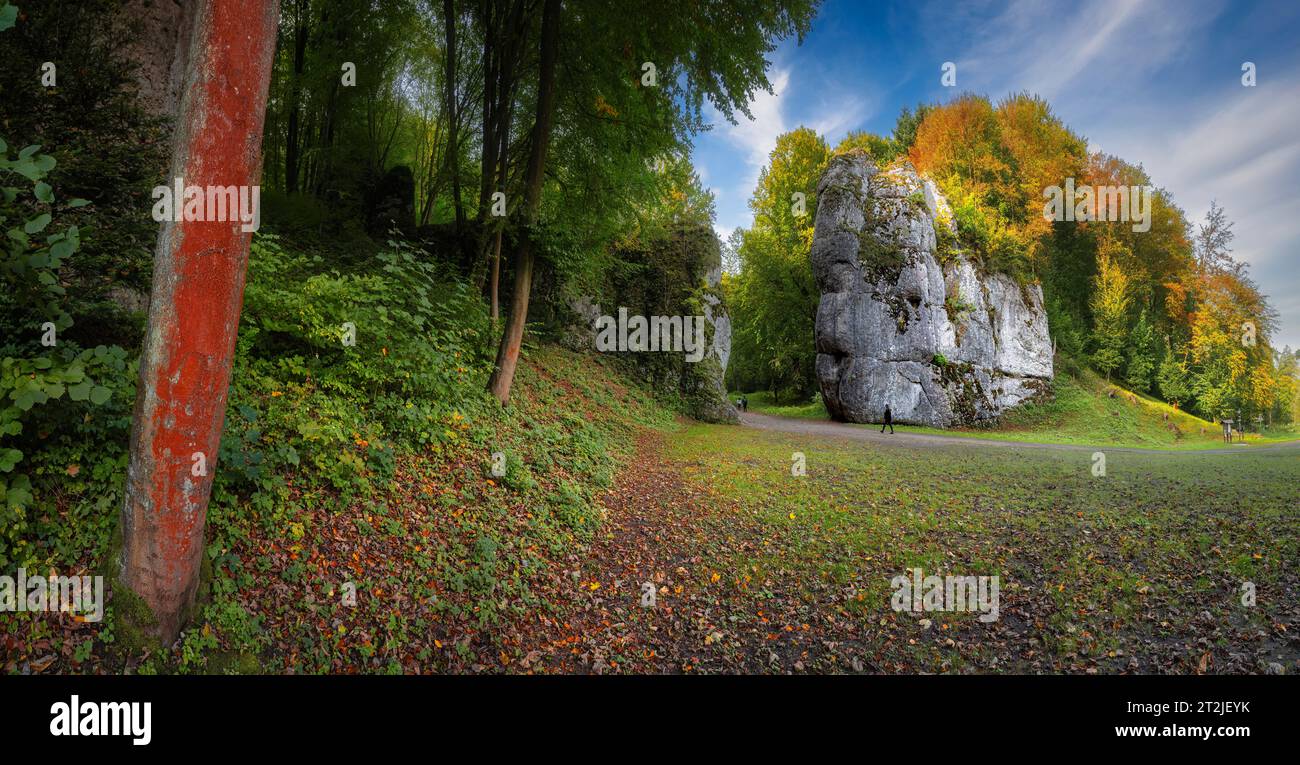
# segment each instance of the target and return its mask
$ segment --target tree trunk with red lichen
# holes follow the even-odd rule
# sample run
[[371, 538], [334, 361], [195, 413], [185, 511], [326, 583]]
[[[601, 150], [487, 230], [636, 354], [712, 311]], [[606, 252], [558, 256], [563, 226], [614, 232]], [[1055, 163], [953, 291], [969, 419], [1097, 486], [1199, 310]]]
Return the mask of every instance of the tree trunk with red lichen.
[[[187, 619], [197, 589], [207, 507], [223, 423], [251, 236], [236, 216], [229, 222], [163, 222], [155, 254], [152, 292], [130, 443], [130, 457], [123, 512], [119, 582], [147, 603], [156, 622], [148, 627], [166, 645], [174, 640]], [[278, 23], [278, 1], [197, 0], [193, 5], [193, 26], [181, 33], [191, 35], [173, 141], [170, 178], [183, 178], [185, 186], [253, 186], [259, 183], [263, 126]], [[195, 455], [202, 455], [206, 470], [197, 470]]]

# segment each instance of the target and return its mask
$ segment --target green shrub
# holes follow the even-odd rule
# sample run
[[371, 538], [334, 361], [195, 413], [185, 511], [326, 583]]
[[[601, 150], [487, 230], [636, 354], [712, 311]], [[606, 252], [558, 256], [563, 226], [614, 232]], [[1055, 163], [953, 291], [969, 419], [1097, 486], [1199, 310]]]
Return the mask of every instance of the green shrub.
[[[143, 106], [131, 51], [134, 43], [152, 45], [135, 14], [126, 12], [124, 0], [80, 0], [76, 3], [20, 2], [22, 14], [14, 28], [0, 33], [0, 128], [13, 145], [42, 144], [57, 163], [45, 181], [69, 195], [91, 198], [94, 207], [59, 210], [57, 222], [79, 226], [83, 242], [58, 278], [71, 297], [62, 306], [76, 323], [60, 334], [60, 342], [74, 340], [83, 347], [103, 345], [135, 348], [142, 338], [143, 316], [137, 309], [149, 289], [158, 224], [148, 215], [153, 187], [161, 182], [169, 161], [168, 118], [151, 115]], [[57, 87], [46, 87], [39, 75], [45, 61], [57, 63]]]
[[[129, 385], [130, 375], [125, 350], [104, 346], [84, 350], [59, 335], [74, 323], [67, 309], [69, 299], [59, 272], [81, 247], [80, 231], [74, 224], [60, 229], [53, 227], [54, 214], [86, 205], [78, 198], [59, 205], [51, 186], [43, 180], [56, 166], [56, 160], [32, 144], [11, 157], [7, 143], [0, 138], [0, 229], [6, 229], [4, 249], [0, 251], [0, 290], [0, 325], [4, 330], [4, 344], [0, 346], [0, 435], [6, 439], [0, 450], [0, 565], [32, 564], [50, 551], [38, 549], [37, 540], [59, 536], [48, 519], [56, 516], [56, 507], [48, 497], [40, 497], [31, 479], [30, 467], [46, 473], [52, 457], [67, 461], [58, 467], [67, 479], [79, 476], [81, 452], [68, 450], [77, 441], [90, 448], [85, 457], [113, 457], [94, 451], [93, 429], [101, 426], [86, 409], [87, 405], [102, 406], [113, 400], [115, 390]], [[31, 185], [30, 198], [11, 185], [21, 178]], [[27, 455], [45, 451], [40, 460], [25, 460]], [[24, 472], [15, 472], [20, 462], [28, 462]]]
[[971, 195], [954, 194], [953, 216], [958, 230], [958, 241], [963, 249], [977, 258], [985, 271], [1010, 275], [1023, 285], [1032, 280], [1033, 276], [1026, 245], [1009, 227], [1000, 215], [983, 207]]
[[398, 444], [411, 448], [449, 447], [464, 439], [461, 413], [482, 405], [481, 383], [492, 361], [487, 352], [491, 332], [483, 302], [464, 285], [431, 263], [427, 254], [405, 243], [391, 240], [364, 272], [348, 273], [326, 269], [322, 258], [288, 250], [275, 235], [264, 234], [254, 238], [222, 451], [222, 488], [239, 495], [282, 491], [284, 476], [302, 472], [341, 491], [342, 502], [393, 476]]

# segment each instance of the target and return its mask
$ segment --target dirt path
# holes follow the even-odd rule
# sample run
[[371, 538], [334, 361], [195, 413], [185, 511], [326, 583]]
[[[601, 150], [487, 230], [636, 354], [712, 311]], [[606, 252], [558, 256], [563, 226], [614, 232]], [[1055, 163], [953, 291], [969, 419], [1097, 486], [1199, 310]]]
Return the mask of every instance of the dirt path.
[[783, 432], [799, 435], [842, 438], [896, 446], [909, 446], [923, 448], [955, 446], [973, 448], [1012, 448], [1091, 452], [1103, 448], [1109, 452], [1127, 452], [1149, 454], [1188, 454], [1209, 455], [1257, 453], [1280, 451], [1300, 451], [1300, 440], [1267, 446], [1254, 446], [1238, 445], [1226, 448], [1195, 450], [1146, 449], [1129, 447], [1095, 446], [999, 440], [970, 437], [946, 436], [916, 433], [880, 433], [875, 426], [781, 417], [747, 412], [741, 415], [743, 424], [757, 429]]
[[573, 674], [754, 673], [886, 671], [866, 658], [867, 647], [884, 643], [873, 636], [881, 627], [869, 627], [805, 599], [795, 581], [750, 581], [720, 566], [734, 554], [760, 555], [771, 530], [746, 511], [736, 498], [723, 496], [684, 476], [683, 464], [665, 458], [663, 434], [646, 433], [638, 445], [638, 458], [618, 475], [605, 500], [609, 515], [590, 548], [573, 559], [574, 568], [562, 579], [563, 591], [555, 595], [556, 618], [548, 618], [524, 640], [533, 649], [512, 671]]
[[737, 669], [717, 656], [698, 658], [708, 636], [722, 619], [716, 602], [704, 596], [708, 579], [709, 541], [727, 535], [704, 489], [684, 480], [679, 465], [663, 458], [663, 434], [647, 432], [638, 440], [638, 458], [618, 476], [605, 498], [608, 514], [600, 532], [588, 551], [572, 558], [573, 567], [561, 581], [562, 591], [555, 594], [560, 618], [543, 620], [546, 625], [528, 640], [536, 648], [518, 669], [547, 673], [669, 672], [722, 671]]

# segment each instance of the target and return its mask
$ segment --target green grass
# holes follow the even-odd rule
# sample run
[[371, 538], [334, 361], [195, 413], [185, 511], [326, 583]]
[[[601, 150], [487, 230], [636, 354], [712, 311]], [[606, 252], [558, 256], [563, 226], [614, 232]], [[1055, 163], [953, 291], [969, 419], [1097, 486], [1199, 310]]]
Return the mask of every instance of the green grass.
[[[129, 662], [140, 673], [333, 672], [462, 671], [498, 659], [497, 631], [523, 617], [552, 611], [551, 591], [570, 558], [587, 544], [602, 523], [602, 501], [617, 471], [633, 457], [641, 434], [676, 428], [675, 414], [646, 389], [625, 379], [611, 359], [544, 346], [529, 350], [520, 361], [510, 405], [504, 409], [487, 399], [483, 376], [464, 382], [467, 400], [431, 425], [442, 435], [436, 444], [395, 443], [393, 478], [374, 481], [372, 491], [347, 493], [310, 479], [309, 467], [283, 475], [285, 487], [274, 495], [217, 498], [209, 505], [202, 583], [192, 626], [175, 648], [143, 655], [143, 644], [127, 643], [126, 595], [115, 592], [102, 623], [82, 625], [69, 644], [57, 615], [0, 612], [0, 633], [15, 638], [20, 651], [0, 647], [0, 671], [19, 672], [23, 664], [9, 660], [35, 652], [25, 646], [47, 644], [58, 659], [45, 672], [117, 673]], [[313, 414], [322, 427], [336, 425], [337, 412], [319, 409]], [[108, 568], [103, 556], [87, 550], [87, 569]], [[355, 605], [343, 602], [344, 584], [355, 586]], [[504, 476], [492, 472], [496, 454], [503, 455]], [[101, 509], [110, 518], [117, 505]]]
[[[736, 439], [734, 427], [691, 426], [669, 449], [690, 482], [707, 489], [717, 509], [702, 551], [694, 551], [729, 583], [721, 619], [737, 619], [742, 627], [760, 615], [773, 623], [815, 624], [812, 640], [796, 640], [792, 652], [814, 671], [843, 671], [846, 655], [828, 644], [852, 646], [880, 671], [1194, 671], [1207, 649], [1219, 671], [1261, 671], [1255, 660], [1288, 641], [1276, 624], [1293, 631], [1295, 617], [1284, 595], [1299, 585], [1296, 484], [1300, 471], [1294, 452], [1229, 455], [1112, 453], [1104, 476], [1093, 475], [1091, 454], [1048, 450], [977, 450], [958, 444], [924, 448], [864, 446], [861, 442], [753, 430]], [[987, 626], [968, 613], [898, 614], [890, 607], [890, 579], [914, 566], [935, 574], [1000, 576], [1001, 619]], [[1239, 591], [1246, 580], [1270, 596], [1249, 609], [1241, 604]], [[807, 476], [791, 475], [795, 452], [805, 455]], [[1248, 657], [1231, 664], [1230, 651]]]
[[[1005, 413], [998, 422], [987, 427], [942, 429], [909, 425], [896, 425], [897, 431], [994, 440], [1138, 448], [1189, 450], [1223, 448], [1221, 427], [1147, 395], [1135, 394], [1085, 371], [1081, 377], [1059, 374], [1053, 383], [1053, 396], [1050, 401], [1024, 404]], [[805, 419], [830, 420], [819, 398], [809, 403], [775, 406], [767, 392], [749, 394], [750, 410], [770, 415]], [[1246, 433], [1245, 445], [1275, 444], [1300, 439], [1300, 434], [1293, 424], [1263, 433]], [[731, 393], [732, 400], [741, 394]]]
[[803, 403], [783, 404], [776, 404], [773, 395], [770, 391], [758, 391], [752, 393], [732, 392], [728, 393], [728, 399], [733, 402], [742, 396], [747, 396], [749, 404], [749, 410], [771, 415], [804, 419], [824, 420], [828, 419], [825, 408], [821, 402], [820, 396], [816, 396], [813, 401]]

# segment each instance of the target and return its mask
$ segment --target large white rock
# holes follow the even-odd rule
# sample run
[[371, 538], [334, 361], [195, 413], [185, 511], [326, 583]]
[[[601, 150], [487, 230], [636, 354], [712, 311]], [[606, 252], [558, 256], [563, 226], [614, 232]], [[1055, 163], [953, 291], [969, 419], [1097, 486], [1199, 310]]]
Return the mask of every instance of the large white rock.
[[817, 373], [825, 404], [834, 419], [858, 422], [880, 422], [888, 403], [895, 421], [943, 427], [991, 418], [1044, 390], [1053, 373], [1051, 345], [1040, 285], [1022, 286], [1008, 275], [983, 273], [954, 245], [939, 262], [936, 226], [946, 227], [944, 240], [955, 243], [956, 229], [949, 206], [936, 186], [905, 163], [881, 171], [865, 153], [855, 152], [833, 158], [818, 187], [818, 208], [810, 260], [821, 294], [816, 321]]

